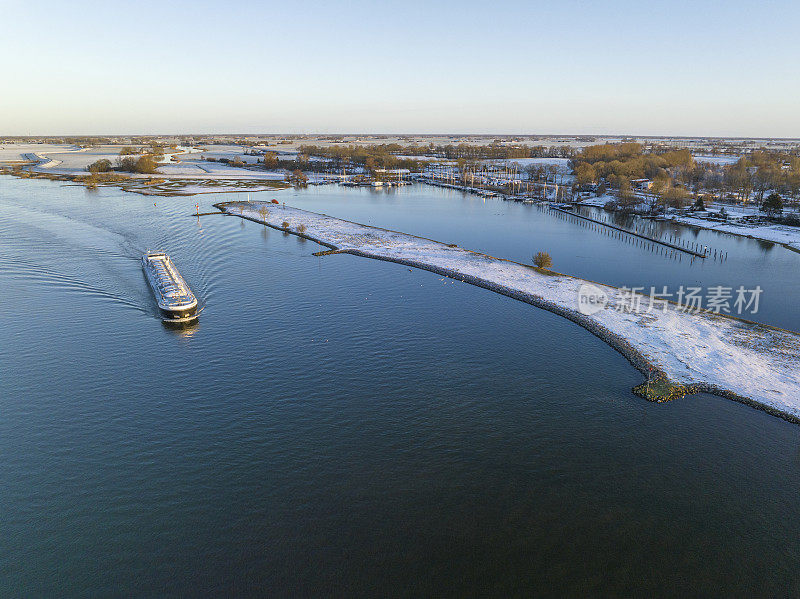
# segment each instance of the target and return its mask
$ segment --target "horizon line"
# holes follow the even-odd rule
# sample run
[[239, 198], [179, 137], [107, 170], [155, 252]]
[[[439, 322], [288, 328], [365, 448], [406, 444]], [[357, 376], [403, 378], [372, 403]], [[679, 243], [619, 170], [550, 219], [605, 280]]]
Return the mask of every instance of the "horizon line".
[[648, 135], [625, 133], [604, 133], [600, 134], [580, 133], [560, 133], [556, 134], [544, 133], [432, 133], [397, 132], [374, 133], [358, 132], [329, 133], [317, 132], [295, 133], [289, 132], [261, 132], [257, 133], [223, 132], [208, 133], [192, 132], [172, 132], [168, 133], [74, 133], [52, 134], [0, 134], [0, 138], [6, 139], [39, 137], [40, 138], [78, 137], [157, 137], [180, 136], [226, 136], [249, 137], [393, 137], [403, 136], [424, 137], [501, 137], [566, 138], [588, 137], [599, 138], [681, 139], [761, 141], [762, 140], [779, 141], [800, 141], [800, 137], [794, 137], [711, 135], [674, 135], [670, 134]]

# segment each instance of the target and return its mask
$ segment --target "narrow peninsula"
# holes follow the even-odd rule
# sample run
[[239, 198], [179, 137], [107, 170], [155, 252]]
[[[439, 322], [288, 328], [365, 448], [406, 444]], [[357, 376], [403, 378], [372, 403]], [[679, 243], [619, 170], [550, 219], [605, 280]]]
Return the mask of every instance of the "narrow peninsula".
[[[797, 333], [720, 314], [682, 311], [676, 304], [665, 302], [650, 306], [648, 296], [639, 296], [640, 308], [633, 312], [621, 306], [617, 288], [495, 257], [409, 234], [360, 224], [279, 204], [259, 202], [232, 202], [215, 205], [224, 213], [248, 219], [282, 231], [310, 239], [330, 249], [330, 253], [344, 253], [398, 263], [430, 271], [497, 292], [560, 315], [582, 326], [614, 347], [647, 377], [647, 382], [633, 390], [652, 401], [664, 401], [690, 393], [707, 392], [748, 404], [800, 424], [800, 337]], [[606, 296], [609, 300], [593, 314], [579, 309], [579, 296], [588, 284]]]

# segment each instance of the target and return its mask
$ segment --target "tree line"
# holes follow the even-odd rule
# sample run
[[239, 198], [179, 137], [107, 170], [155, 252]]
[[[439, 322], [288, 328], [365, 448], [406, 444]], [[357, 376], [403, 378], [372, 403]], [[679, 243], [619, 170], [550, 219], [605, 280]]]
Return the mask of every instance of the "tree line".
[[760, 150], [741, 157], [733, 164], [722, 164], [695, 160], [689, 150], [658, 148], [645, 152], [639, 143], [621, 143], [586, 147], [572, 159], [576, 190], [597, 189], [600, 185], [615, 188], [621, 204], [637, 202], [631, 182], [640, 179], [648, 179], [647, 196], [660, 205], [683, 207], [692, 199], [696, 202], [704, 196], [709, 200], [745, 203], [751, 202], [760, 208], [771, 197], [765, 211], [775, 211], [779, 200], [796, 206], [800, 197], [800, 157], [790, 152]]
[[301, 145], [299, 151], [309, 155], [323, 157], [339, 161], [348, 161], [359, 164], [364, 164], [368, 158], [386, 163], [379, 166], [394, 167], [392, 159], [399, 162], [408, 161], [408, 165], [398, 168], [408, 168], [414, 163], [413, 159], [397, 157], [430, 157], [454, 160], [462, 159], [473, 160], [555, 157], [570, 158], [575, 155], [575, 149], [570, 147], [555, 147], [516, 145], [505, 145], [494, 143], [485, 145], [457, 144], [438, 145], [434, 144], [423, 145], [417, 144], [404, 145], [395, 143], [388, 144], [318, 146], [314, 145]]
[[110, 160], [106, 159], [100, 159], [89, 165], [87, 169], [91, 174], [105, 173], [113, 171], [134, 173], [147, 174], [156, 173], [158, 164], [154, 156], [150, 155], [143, 155], [137, 158], [133, 156], [122, 156], [118, 158], [113, 166]]

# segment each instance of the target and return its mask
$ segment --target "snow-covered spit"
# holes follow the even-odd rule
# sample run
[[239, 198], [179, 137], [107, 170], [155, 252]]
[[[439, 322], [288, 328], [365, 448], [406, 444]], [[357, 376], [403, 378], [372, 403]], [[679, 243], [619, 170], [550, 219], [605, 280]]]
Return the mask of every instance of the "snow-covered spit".
[[800, 334], [712, 313], [686, 313], [673, 304], [655, 302], [651, 305], [648, 297], [639, 297], [641, 306], [637, 312], [626, 311], [615, 287], [591, 283], [609, 297], [608, 305], [593, 314], [587, 315], [578, 310], [579, 289], [588, 281], [563, 274], [541, 271], [533, 267], [408, 234], [364, 225], [282, 205], [258, 202], [237, 202], [217, 205], [224, 212], [305, 237], [339, 252], [399, 263], [433, 272], [497, 292], [558, 314], [579, 324], [611, 345], [647, 376], [655, 374], [687, 387], [693, 392], [705, 391], [756, 406], [792, 421], [800, 422]]

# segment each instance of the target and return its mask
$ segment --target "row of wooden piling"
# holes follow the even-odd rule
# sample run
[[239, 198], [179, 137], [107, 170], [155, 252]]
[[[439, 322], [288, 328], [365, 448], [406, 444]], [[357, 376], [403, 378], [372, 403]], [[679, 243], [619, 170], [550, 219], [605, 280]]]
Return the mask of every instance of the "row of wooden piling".
[[654, 237], [607, 222], [600, 220], [561, 208], [550, 206], [549, 209], [601, 226], [609, 228], [631, 236], [640, 238], [654, 244], [658, 244], [703, 259], [714, 256], [714, 258], [727, 259], [727, 252], [722, 252], [695, 242], [680, 240], [669, 235], [669, 240]]

